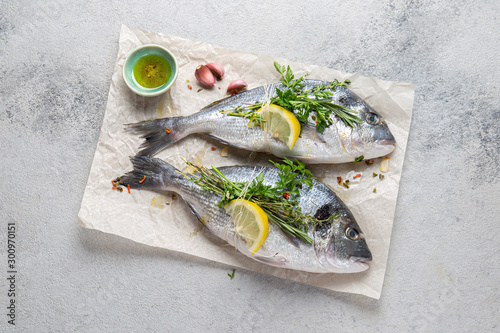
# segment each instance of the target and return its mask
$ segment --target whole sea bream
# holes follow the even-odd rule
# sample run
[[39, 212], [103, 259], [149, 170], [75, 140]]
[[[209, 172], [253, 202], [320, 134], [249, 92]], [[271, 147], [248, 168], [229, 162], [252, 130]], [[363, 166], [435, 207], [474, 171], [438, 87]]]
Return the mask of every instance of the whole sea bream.
[[[394, 150], [396, 142], [385, 121], [381, 116], [359, 97], [347, 88], [338, 85], [333, 92], [332, 102], [358, 112], [357, 116], [363, 121], [354, 128], [347, 125], [335, 115], [331, 116], [333, 124], [327, 127], [322, 134], [317, 131], [314, 118], [309, 117], [309, 123], [302, 126], [301, 133], [292, 150], [283, 142], [264, 131], [259, 126], [249, 127], [249, 119], [225, 114], [221, 112], [258, 102], [262, 103], [271, 97], [276, 95], [276, 88], [286, 89], [279, 83], [246, 91], [210, 104], [198, 112], [186, 117], [172, 117], [146, 121], [128, 125], [132, 131], [143, 136], [145, 140], [138, 155], [151, 156], [189, 135], [194, 134], [203, 134], [214, 138], [226, 144], [239, 148], [252, 151], [270, 153], [278, 157], [285, 157], [298, 159], [310, 164], [321, 163], [339, 163], [350, 162], [362, 156], [366, 159], [382, 156], [390, 153]], [[328, 82], [312, 80], [304, 80], [305, 86], [301, 89], [309, 89]]]
[[[193, 177], [193, 175], [183, 175], [171, 165], [159, 159], [145, 156], [131, 157], [134, 169], [120, 178], [120, 183], [133, 189], [144, 189], [156, 191], [172, 191], [180, 194], [196, 216], [213, 234], [229, 243], [242, 253], [255, 260], [273, 266], [297, 270], [320, 273], [352, 273], [366, 270], [372, 258], [363, 234], [351, 212], [333, 191], [319, 181], [313, 180], [312, 186], [303, 186], [300, 190], [299, 204], [303, 213], [312, 216], [319, 221], [327, 221], [320, 223], [310, 223], [307, 235], [314, 240], [312, 244], [293, 239], [282, 231], [279, 227], [270, 222], [268, 236], [256, 254], [251, 254], [245, 246], [244, 241], [237, 235], [232, 219], [223, 208], [218, 207], [221, 196], [212, 192], [206, 191], [185, 177]], [[273, 167], [219, 167], [220, 172], [232, 182], [250, 182], [262, 173], [264, 178], [263, 185], [273, 185], [279, 180], [278, 169]], [[168, 229], [168, 221], [164, 222]]]

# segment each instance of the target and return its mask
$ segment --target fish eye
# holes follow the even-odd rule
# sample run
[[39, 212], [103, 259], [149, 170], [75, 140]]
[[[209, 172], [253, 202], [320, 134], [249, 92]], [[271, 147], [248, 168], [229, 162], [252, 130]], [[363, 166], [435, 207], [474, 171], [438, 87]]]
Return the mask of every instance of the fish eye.
[[357, 240], [359, 238], [359, 234], [357, 230], [353, 228], [349, 227], [348, 227], [345, 232], [347, 237], [352, 240]]
[[375, 125], [379, 123], [380, 121], [380, 119], [378, 115], [370, 112], [371, 113], [368, 113], [366, 117], [366, 121], [370, 124]]

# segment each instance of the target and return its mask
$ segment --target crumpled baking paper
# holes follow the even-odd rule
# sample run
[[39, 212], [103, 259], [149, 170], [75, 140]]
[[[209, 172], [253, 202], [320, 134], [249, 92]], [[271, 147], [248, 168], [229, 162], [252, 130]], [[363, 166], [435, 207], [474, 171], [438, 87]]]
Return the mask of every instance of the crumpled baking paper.
[[[82, 226], [121, 236], [144, 244], [182, 252], [234, 266], [337, 291], [361, 294], [378, 299], [381, 294], [387, 260], [398, 191], [410, 125], [415, 85], [411, 84], [385, 81], [346, 73], [323, 67], [299, 63], [272, 57], [229, 50], [192, 40], [122, 26], [119, 42], [119, 49], [100, 135], [78, 217], [79, 222]], [[132, 190], [131, 194], [111, 189], [111, 180], [131, 170], [132, 166], [128, 156], [136, 155], [143, 140], [124, 129], [124, 124], [157, 118], [192, 114], [214, 101], [224, 98], [227, 86], [233, 79], [242, 78], [249, 84], [248, 89], [279, 81], [280, 76], [273, 67], [274, 60], [283, 65], [290, 65], [297, 77], [310, 73], [309, 78], [328, 81], [349, 79], [352, 83], [349, 87], [383, 116], [387, 121], [397, 141], [397, 148], [390, 156], [390, 167], [383, 180], [372, 175], [379, 172], [380, 159], [375, 159], [374, 164], [350, 163], [339, 165], [318, 165], [309, 167], [315, 176], [334, 190], [352, 211], [365, 235], [373, 256], [369, 270], [354, 274], [316, 274], [276, 268], [255, 262], [214, 236], [201, 225], [181, 198], [172, 193]], [[149, 43], [163, 45], [177, 57], [179, 68], [178, 80], [166, 94], [152, 98], [138, 96], [129, 90], [122, 77], [122, 66], [127, 55], [136, 47]], [[227, 157], [219, 156], [224, 144], [200, 135], [191, 135], [156, 155], [183, 171], [188, 171], [182, 158], [206, 166], [249, 165], [266, 165], [269, 155], [229, 148]], [[226, 76], [212, 89], [201, 89], [194, 77], [195, 68], [201, 63], [216, 62], [224, 64]], [[364, 174], [347, 189], [336, 182], [339, 175], [343, 180], [351, 169]]]

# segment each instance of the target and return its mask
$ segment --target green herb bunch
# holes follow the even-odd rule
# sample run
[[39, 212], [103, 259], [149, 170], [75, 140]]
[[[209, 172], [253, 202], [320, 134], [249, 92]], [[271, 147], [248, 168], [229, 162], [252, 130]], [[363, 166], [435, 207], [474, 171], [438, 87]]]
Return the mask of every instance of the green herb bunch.
[[279, 181], [272, 185], [264, 185], [264, 173], [260, 173], [250, 182], [233, 182], [229, 180], [216, 168], [209, 169], [186, 162], [189, 165], [195, 168], [198, 173], [184, 176], [205, 190], [219, 194], [221, 199], [217, 206], [222, 207], [231, 201], [239, 198], [251, 201], [255, 203], [264, 210], [270, 221], [274, 223], [290, 236], [299, 238], [308, 243], [314, 242], [307, 234], [309, 223], [321, 223], [326, 221], [320, 221], [309, 215], [302, 213], [299, 203], [300, 195], [300, 189], [304, 186], [312, 186], [313, 182], [311, 173], [301, 161], [294, 162], [285, 158], [282, 164], [269, 161], [278, 168]]
[[[335, 114], [347, 125], [354, 128], [356, 123], [361, 123], [361, 119], [356, 115], [357, 111], [345, 107], [334, 103], [332, 97], [337, 86], [345, 87], [351, 82], [348, 80], [341, 82], [336, 79], [328, 84], [321, 84], [315, 87], [308, 89], [304, 89], [306, 75], [296, 79], [290, 67], [286, 67], [274, 62], [275, 69], [281, 74], [281, 82], [285, 89], [276, 89], [276, 96], [271, 97], [269, 103], [276, 104], [294, 113], [301, 125], [302, 126], [307, 123], [312, 111], [315, 114], [310, 117], [315, 121], [318, 132], [323, 133], [325, 129], [333, 123], [331, 115]], [[235, 109], [222, 112], [229, 115], [246, 117], [256, 112], [264, 104], [259, 102], [249, 105], [236, 107]], [[258, 122], [259, 118], [253, 118], [253, 121]]]

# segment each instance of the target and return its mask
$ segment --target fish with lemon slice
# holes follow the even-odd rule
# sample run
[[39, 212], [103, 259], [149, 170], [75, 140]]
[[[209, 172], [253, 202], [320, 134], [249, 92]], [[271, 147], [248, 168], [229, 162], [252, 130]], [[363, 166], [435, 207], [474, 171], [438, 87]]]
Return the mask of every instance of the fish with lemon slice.
[[[163, 160], [145, 156], [131, 157], [134, 169], [118, 179], [113, 183], [134, 189], [177, 192], [182, 197], [193, 213], [214, 235], [226, 241], [240, 252], [252, 259], [267, 265], [296, 270], [320, 273], [354, 273], [366, 270], [372, 257], [364, 235], [351, 212], [332, 190], [320, 182], [312, 179], [309, 184], [298, 188], [297, 205], [307, 219], [306, 237], [311, 242], [305, 242], [293, 237], [281, 226], [276, 223], [276, 216], [270, 217], [264, 208], [266, 201], [260, 204], [241, 198], [233, 198], [223, 206], [220, 202], [230, 193], [208, 191], [198, 182], [202, 177], [197, 173], [186, 175]], [[268, 189], [279, 182], [279, 169], [275, 167], [234, 166], [215, 169], [220, 177], [233, 184], [253, 184], [255, 180], [264, 189]], [[250, 190], [246, 186], [243, 191]]]
[[389, 154], [395, 149], [396, 141], [383, 116], [350, 90], [342, 83], [336, 83], [314, 80], [302, 80], [282, 83], [281, 82], [248, 90], [212, 103], [195, 113], [188, 113], [184, 116], [157, 119], [128, 124], [127, 128], [132, 132], [141, 135], [144, 140], [137, 155], [152, 156], [190, 135], [196, 134], [205, 135], [237, 148], [252, 151], [269, 153], [279, 157], [293, 158], [312, 164], [334, 164], [354, 161], [362, 156], [367, 160]]

